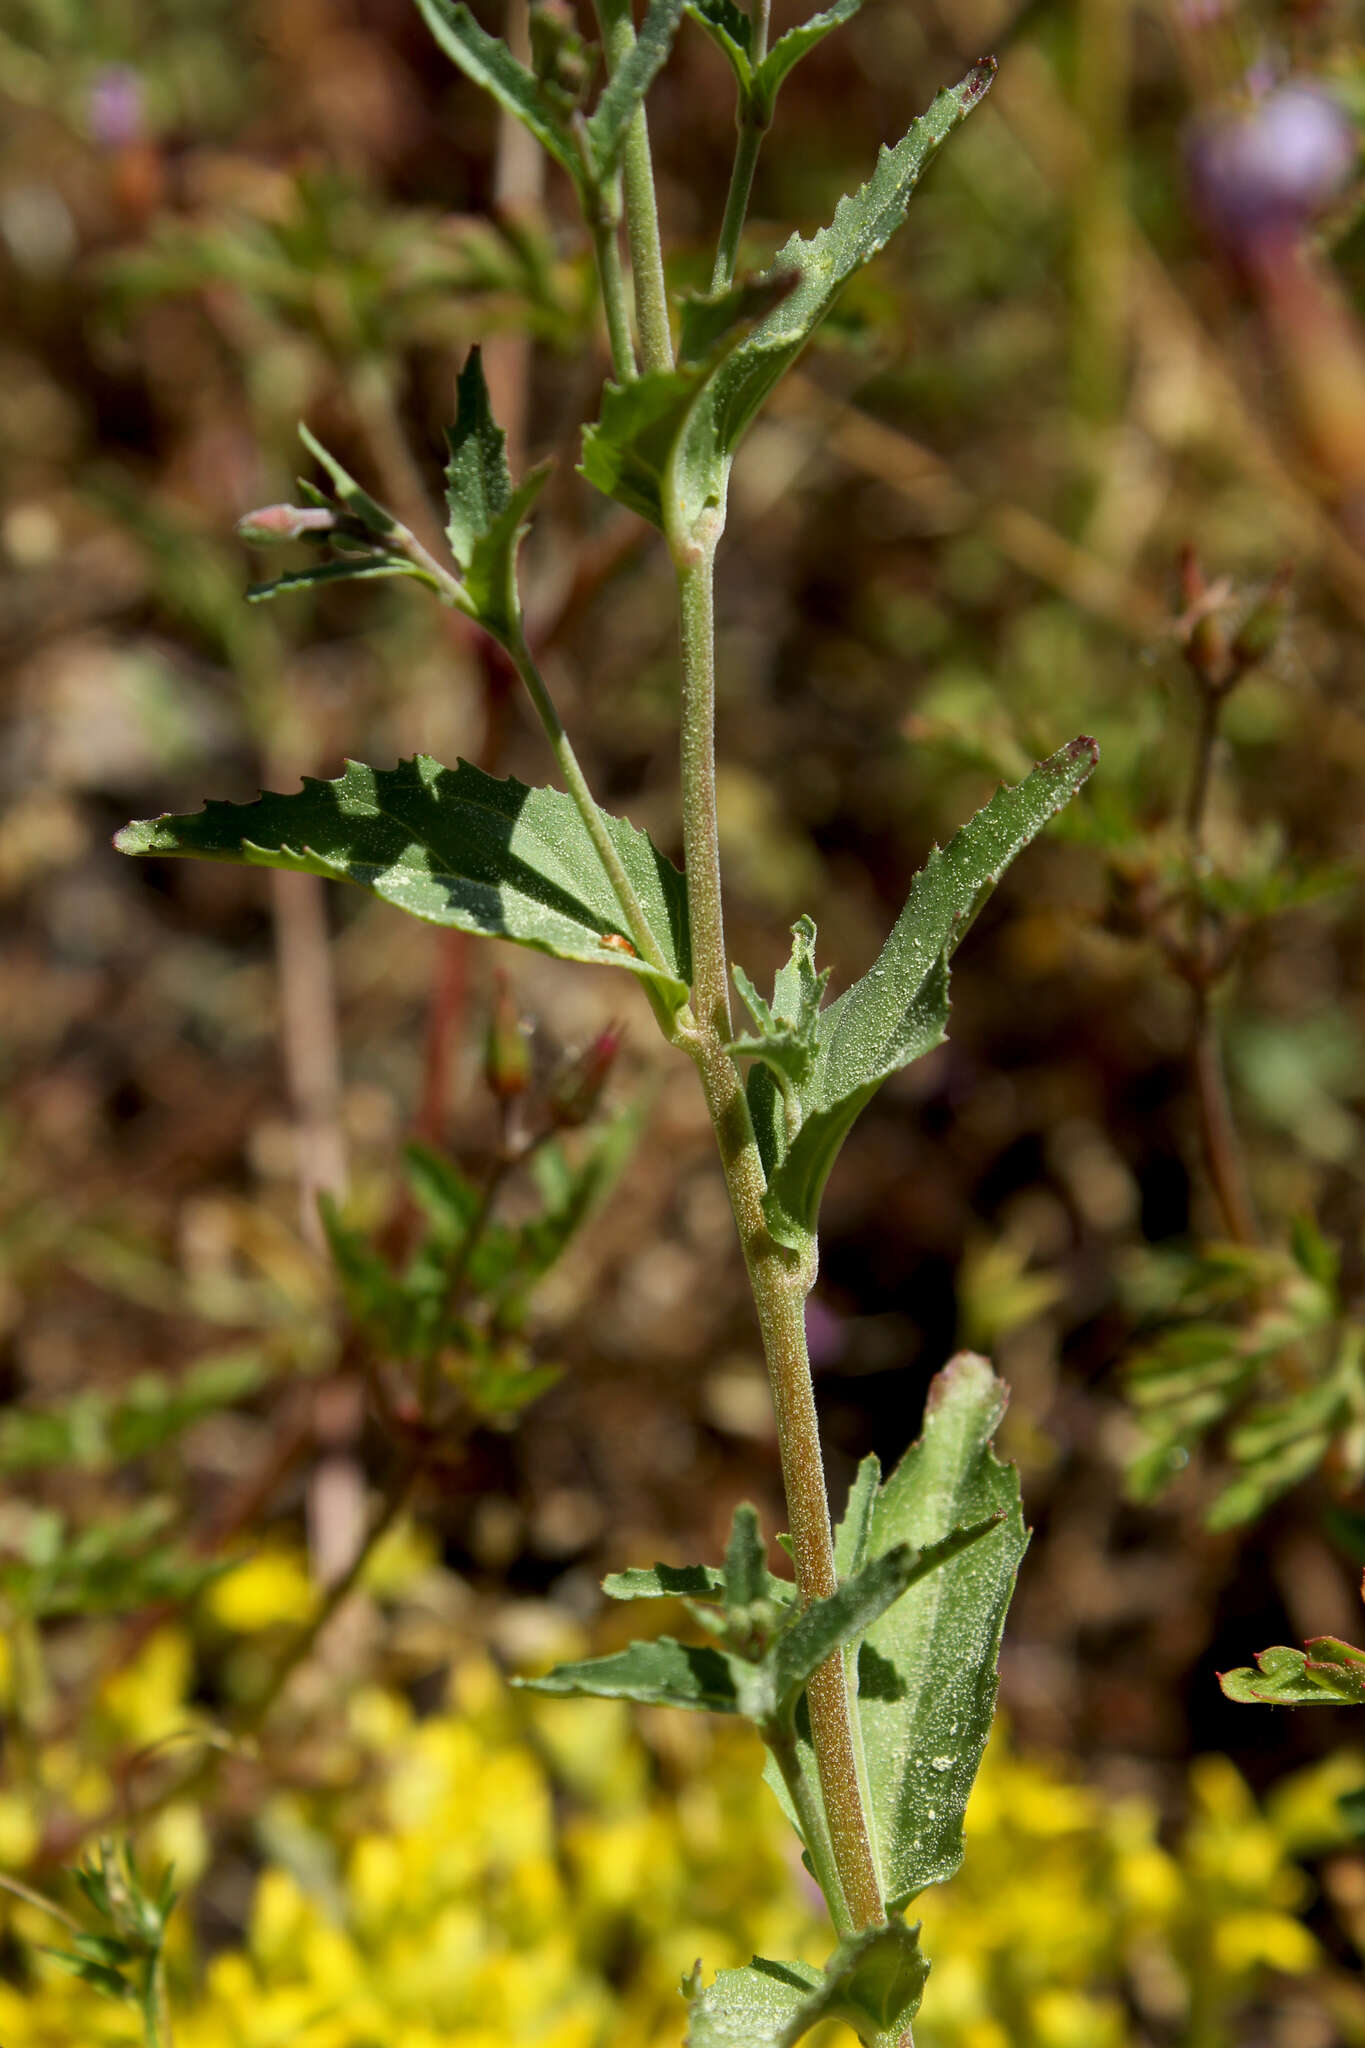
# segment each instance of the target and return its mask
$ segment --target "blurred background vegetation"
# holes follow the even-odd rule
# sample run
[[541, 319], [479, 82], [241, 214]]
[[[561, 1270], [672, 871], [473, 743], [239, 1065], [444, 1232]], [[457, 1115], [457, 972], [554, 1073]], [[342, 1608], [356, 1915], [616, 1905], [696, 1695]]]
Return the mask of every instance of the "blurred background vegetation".
[[[597, 793], [676, 854], [673, 620], [663, 552], [572, 473], [606, 363], [569, 194], [530, 165], [400, 0], [11, 0], [0, 24], [0, 539], [3, 1182], [0, 1186], [1, 1873], [71, 1902], [62, 1867], [111, 1826], [189, 1884], [168, 1957], [179, 2041], [193, 2048], [591, 2047], [678, 2039], [677, 1974], [813, 1935], [814, 1918], [741, 1744], [587, 1706], [515, 1704], [499, 1674], [612, 1638], [596, 1580], [622, 1563], [718, 1554], [736, 1497], [781, 1524], [777, 1461], [754, 1330], [696, 1086], [615, 978], [455, 940], [303, 878], [115, 857], [108, 836], [124, 820], [421, 750], [544, 781], [542, 746], [493, 657], [400, 584], [349, 586], [251, 610], [236, 518], [292, 491], [300, 416], [419, 532], [428, 531], [458, 362], [478, 340], [519, 457], [559, 462], [526, 555], [534, 630]], [[959, 959], [951, 1043], [882, 1089], [830, 1186], [812, 1334], [835, 1499], [863, 1452], [903, 1449], [931, 1374], [957, 1344], [987, 1348], [1014, 1389], [1005, 1435], [1035, 1532], [1002, 1660], [1005, 1720], [975, 1807], [965, 1878], [925, 1900], [928, 2048], [1365, 2041], [1365, 1753], [1347, 1718], [1233, 1708], [1214, 1675], [1267, 1643], [1361, 1631], [1365, 1389], [1355, 1322], [1365, 1271], [1360, 863], [1365, 763], [1365, 49], [1352, 0], [873, 0], [789, 84], [756, 184], [749, 259], [816, 225], [940, 86], [992, 48], [999, 82], [933, 171], [894, 247], [855, 285], [739, 461], [720, 591], [721, 790], [732, 952], [762, 984], [799, 912], [816, 916], [837, 986], [870, 961], [920, 859], [1004, 778], [1083, 730], [1103, 749], [1084, 807], [1010, 876]], [[650, 106], [673, 282], [703, 279], [728, 174], [734, 106], [721, 58], [688, 28]], [[36, 1954], [55, 1934], [34, 1905], [11, 1902], [0, 1957], [5, 2048], [139, 2039], [137, 2018]], [[489, 1020], [529, 1049], [531, 1099], [561, 1106], [537, 1176], [504, 1170]], [[454, 1326], [421, 1305], [490, 1183], [505, 1219]], [[394, 1346], [447, 1389], [440, 1444], [419, 1437]], [[329, 1192], [344, 1288], [316, 1219]]]

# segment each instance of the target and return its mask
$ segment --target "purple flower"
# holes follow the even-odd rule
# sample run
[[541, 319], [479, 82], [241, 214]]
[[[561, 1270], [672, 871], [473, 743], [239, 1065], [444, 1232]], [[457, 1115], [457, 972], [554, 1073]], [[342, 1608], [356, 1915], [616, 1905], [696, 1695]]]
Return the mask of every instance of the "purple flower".
[[1253, 255], [1260, 246], [1299, 234], [1342, 188], [1356, 162], [1357, 142], [1345, 110], [1328, 94], [1310, 82], [1290, 82], [1271, 92], [1243, 113], [1214, 116], [1194, 127], [1186, 149], [1193, 204], [1212, 236], [1237, 258]]
[[129, 66], [109, 65], [98, 72], [90, 88], [87, 103], [87, 117], [90, 135], [98, 147], [110, 150], [123, 148], [141, 139], [145, 132], [145, 98], [141, 75]]

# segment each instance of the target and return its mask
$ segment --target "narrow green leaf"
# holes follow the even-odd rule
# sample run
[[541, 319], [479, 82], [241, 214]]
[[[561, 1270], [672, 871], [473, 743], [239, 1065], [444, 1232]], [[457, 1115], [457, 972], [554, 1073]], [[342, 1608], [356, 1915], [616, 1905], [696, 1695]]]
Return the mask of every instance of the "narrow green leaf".
[[368, 495], [350, 474], [316, 439], [305, 424], [299, 423], [298, 432], [306, 448], [326, 471], [332, 483], [336, 499], [367, 531], [382, 539], [391, 537], [398, 526], [393, 516]]
[[514, 941], [560, 957], [614, 966], [659, 983], [676, 1002], [685, 992], [690, 975], [683, 878], [628, 821], [601, 813], [663, 950], [668, 968], [664, 975], [634, 954], [603, 942], [619, 929], [620, 911], [573, 801], [562, 792], [494, 778], [462, 761], [454, 772], [423, 755], [388, 771], [351, 763], [336, 781], [305, 780], [299, 793], [265, 795], [250, 805], [210, 802], [200, 814], [140, 821], [123, 828], [114, 842], [123, 853], [216, 859], [301, 871], [352, 882], [430, 922]]
[[686, 0], [686, 11], [707, 33], [730, 62], [743, 96], [749, 95], [753, 76], [751, 61], [752, 31], [748, 14], [732, 0]]
[[801, 1126], [770, 1173], [764, 1209], [770, 1230], [781, 1243], [800, 1250], [814, 1233], [823, 1186], [849, 1128], [884, 1079], [937, 1045], [945, 1034], [948, 1011], [948, 964], [959, 941], [1006, 866], [1084, 782], [1098, 759], [1094, 741], [1081, 737], [1035, 768], [1022, 784], [1000, 790], [917, 875], [905, 907], [871, 970], [819, 1015], [817, 1058], [810, 1080], [801, 1087]]
[[670, 460], [668, 482], [663, 492], [670, 532], [686, 539], [703, 511], [723, 499], [730, 464], [741, 438], [770, 391], [803, 350], [849, 278], [881, 251], [905, 218], [911, 196], [929, 162], [990, 87], [995, 68], [993, 60], [983, 60], [958, 85], [939, 93], [932, 105], [895, 147], [883, 149], [872, 177], [859, 191], [842, 199], [829, 226], [807, 240], [795, 234], [777, 255], [770, 274], [796, 273], [796, 280], [781, 302], [717, 364], [687, 414]]
[[349, 580], [362, 580], [398, 576], [414, 577], [437, 589], [436, 581], [414, 564], [402, 558], [391, 556], [358, 556], [344, 561], [331, 561], [303, 570], [289, 573], [265, 583], [249, 586], [245, 594], [248, 603], [257, 603], [312, 587]]
[[735, 1714], [745, 1711], [742, 1701], [749, 1695], [752, 1672], [741, 1660], [711, 1646], [686, 1645], [664, 1635], [652, 1641], [632, 1643], [626, 1650], [604, 1657], [561, 1664], [541, 1678], [514, 1680], [519, 1687], [545, 1693], [627, 1699], [646, 1704], [671, 1705], [695, 1710]]
[[564, 168], [578, 186], [583, 182], [583, 165], [570, 132], [541, 81], [516, 58], [505, 43], [484, 31], [462, 0], [416, 0], [434, 40], [461, 71], [530, 131], [546, 152]]
[[1249, 1471], [1222, 1490], [1204, 1515], [1205, 1526], [1218, 1533], [1257, 1519], [1276, 1500], [1314, 1472], [1332, 1447], [1332, 1432], [1324, 1430], [1305, 1435], [1258, 1459]]
[[87, 1983], [106, 1996], [119, 2001], [136, 2003], [137, 1995], [132, 1985], [117, 1970], [66, 1951], [46, 1947], [42, 1950], [51, 1960], [70, 1975]]
[[[544, 1275], [569, 1245], [591, 1211], [603, 1200], [637, 1147], [645, 1119], [646, 1105], [637, 1101], [609, 1120], [581, 1162], [570, 1168], [558, 1146], [549, 1145], [539, 1148], [532, 1161], [533, 1175], [546, 1206], [539, 1215], [529, 1218], [521, 1227], [522, 1264], [528, 1280]], [[562, 1174], [555, 1171], [557, 1163], [565, 1167]]]
[[796, 1697], [812, 1675], [838, 1649], [860, 1637], [910, 1589], [992, 1533], [1002, 1517], [995, 1513], [920, 1548], [898, 1543], [870, 1560], [827, 1598], [813, 1602], [783, 1630], [772, 1649], [773, 1687], [780, 1709], [794, 1708]]
[[613, 73], [586, 128], [596, 177], [604, 182], [615, 175], [629, 128], [658, 72], [667, 60], [682, 13], [682, 0], [650, 0], [634, 44]]
[[403, 1165], [408, 1187], [447, 1248], [460, 1242], [481, 1206], [480, 1190], [450, 1159], [430, 1146], [412, 1140], [403, 1147]]
[[924, 1550], [952, 1531], [1003, 1517], [995, 1527], [907, 1591], [867, 1632], [859, 1657], [858, 1713], [866, 1758], [876, 1850], [889, 1910], [898, 1909], [924, 1887], [950, 1877], [961, 1861], [963, 1814], [989, 1730], [997, 1687], [996, 1664], [1004, 1618], [1027, 1539], [1020, 1510], [1017, 1472], [997, 1462], [990, 1445], [1007, 1396], [986, 1360], [962, 1353], [937, 1375], [929, 1391], [923, 1433], [876, 1496], [870, 1548], [874, 1557], [901, 1543]]
[[897, 2048], [918, 2009], [930, 1966], [918, 1947], [918, 1928], [895, 1921], [842, 1940], [823, 1973], [800, 1962], [782, 1963], [756, 1957], [744, 1968], [720, 1971], [712, 1984], [691, 1994], [686, 2039], [687, 2048], [789, 2048], [821, 2020], [840, 2020], [854, 2029], [868, 2048]]
[[1237, 1703], [1297, 1706], [1340, 1706], [1365, 1704], [1365, 1651], [1331, 1637], [1312, 1639], [1303, 1653], [1281, 1645], [1257, 1654], [1255, 1670], [1247, 1666], [1218, 1675], [1224, 1696]]
[[753, 95], [764, 123], [771, 120], [778, 91], [793, 67], [833, 29], [850, 19], [860, 10], [863, 0], [836, 0], [836, 4], [787, 31], [771, 48], [758, 68], [754, 78]]
[[834, 1533], [835, 1560], [837, 1573], [841, 1580], [849, 1577], [862, 1567], [867, 1558], [877, 1497], [881, 1482], [881, 1465], [875, 1455], [870, 1454], [860, 1462], [850, 1488], [844, 1515]]
[[724, 1567], [724, 1599], [728, 1609], [747, 1608], [766, 1597], [769, 1574], [757, 1510], [750, 1503], [739, 1503], [734, 1512]]
[[788, 963], [776, 975], [772, 1005], [764, 1002], [740, 967], [731, 967], [736, 984], [758, 1028], [757, 1035], [737, 1038], [727, 1048], [732, 1054], [755, 1057], [770, 1067], [784, 1093], [796, 1103], [816, 1064], [820, 1004], [830, 976], [829, 968], [817, 974], [814, 967], [815, 924], [804, 915], [792, 927], [793, 947]]
[[720, 1569], [703, 1565], [679, 1566], [657, 1564], [651, 1567], [636, 1567], [608, 1575], [601, 1583], [603, 1592], [617, 1600], [664, 1598], [724, 1599], [725, 1575]]

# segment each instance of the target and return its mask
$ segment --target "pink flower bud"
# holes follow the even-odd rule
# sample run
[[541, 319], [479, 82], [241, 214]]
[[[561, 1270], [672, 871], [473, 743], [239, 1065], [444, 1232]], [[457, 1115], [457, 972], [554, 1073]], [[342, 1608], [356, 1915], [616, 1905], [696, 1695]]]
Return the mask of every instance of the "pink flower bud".
[[306, 508], [285, 504], [277, 504], [249, 512], [237, 522], [236, 531], [239, 537], [248, 543], [269, 545], [296, 540], [307, 535], [330, 533], [336, 529], [336, 513], [325, 507]]
[[498, 973], [493, 1007], [485, 1040], [484, 1073], [489, 1090], [498, 1101], [507, 1102], [524, 1094], [529, 1086], [531, 1067], [529, 1044], [516, 1003], [505, 975]]
[[576, 1128], [587, 1122], [595, 1112], [609, 1074], [625, 1039], [625, 1030], [614, 1022], [603, 1029], [582, 1053], [562, 1068], [551, 1089], [547, 1105], [552, 1123], [558, 1128]]

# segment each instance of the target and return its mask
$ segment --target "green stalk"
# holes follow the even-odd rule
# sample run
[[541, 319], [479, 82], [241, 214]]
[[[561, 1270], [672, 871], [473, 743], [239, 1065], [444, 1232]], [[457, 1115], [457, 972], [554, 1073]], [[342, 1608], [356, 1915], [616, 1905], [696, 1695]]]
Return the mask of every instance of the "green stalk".
[[[636, 953], [662, 974], [671, 971], [592, 794], [575, 752], [518, 622], [508, 639], [502, 643], [530, 697], [547, 738], [566, 789], [580, 815], [618, 903]], [[432, 555], [409, 530], [399, 525], [389, 537], [389, 544], [406, 555], [436, 586], [446, 602], [474, 617], [459, 578]], [[644, 986], [667, 1037], [673, 1035], [672, 1023], [661, 993], [647, 980]]]
[[[694, 1028], [682, 1040], [699, 1069], [756, 1306], [773, 1399], [798, 1589], [804, 1603], [832, 1595], [838, 1585], [805, 1328], [805, 1301], [811, 1277], [806, 1263], [777, 1245], [767, 1230], [762, 1204], [766, 1184], [740, 1070], [726, 1047], [732, 1034], [719, 867], [715, 789], [713, 568], [716, 532], [703, 541], [675, 547], [681, 623], [683, 683], [681, 725], [683, 829], [692, 952]], [[886, 1918], [861, 1789], [844, 1657], [839, 1651], [816, 1672], [807, 1688], [812, 1736], [837, 1884], [827, 1896], [837, 1927], [858, 1929], [881, 1924]]]
[[766, 129], [755, 120], [747, 108], [741, 113], [736, 151], [711, 281], [711, 292], [725, 290], [733, 282], [742, 232], [747, 213], [758, 156]]
[[[737, 146], [710, 287], [714, 293], [725, 289], [733, 282], [741, 236], [747, 213], [758, 156], [768, 123], [750, 95], [743, 95], [739, 109]], [[750, 59], [755, 70], [763, 62], [767, 49], [771, 0], [754, 0], [750, 10], [751, 28]]]
[[592, 241], [596, 268], [605, 312], [614, 377], [619, 384], [629, 383], [638, 376], [638, 366], [630, 321], [629, 307], [615, 222], [611, 219], [601, 192], [595, 191], [584, 196], [585, 216]]
[[[641, 358], [646, 371], [672, 369], [674, 358], [647, 117], [641, 105], [629, 126], [622, 157], [622, 178]], [[597, 11], [603, 34], [609, 71], [613, 73], [637, 41], [628, 0], [597, 0]]]
[[566, 788], [579, 812], [613, 890], [638, 955], [663, 974], [670, 971], [659, 944], [597, 806], [553, 702], [518, 625], [506, 649], [529, 694], [544, 729]]

